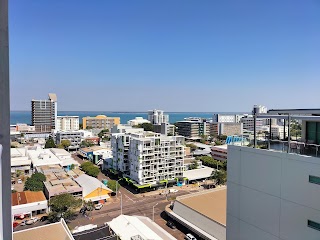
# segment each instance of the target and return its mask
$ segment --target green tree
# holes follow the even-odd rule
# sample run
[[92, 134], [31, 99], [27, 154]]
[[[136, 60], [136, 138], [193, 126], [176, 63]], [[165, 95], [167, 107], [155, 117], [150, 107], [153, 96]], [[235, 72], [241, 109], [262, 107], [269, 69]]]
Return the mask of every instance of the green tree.
[[198, 162], [199, 161], [195, 160], [193, 161], [192, 162], [190, 166], [189, 165], [189, 170], [196, 169], [197, 169], [199, 165], [198, 166]]
[[42, 182], [46, 181], [46, 178], [44, 174], [40, 173], [35, 173], [29, 178], [27, 178], [27, 179], [24, 186], [24, 190], [37, 191], [43, 191], [44, 189], [44, 183]]
[[61, 146], [62, 145], [64, 149], [67, 149], [71, 144], [70, 140], [62, 140], [61, 142]]
[[220, 135], [219, 138], [219, 140], [225, 141], [227, 138], [227, 136], [225, 135]]
[[51, 198], [49, 203], [51, 211], [49, 214], [49, 220], [52, 222], [56, 222], [60, 220], [60, 218], [63, 218], [67, 221], [73, 218], [75, 214], [75, 210], [81, 206], [82, 204], [82, 200], [80, 199], [75, 199], [71, 194], [67, 193], [65, 194], [58, 195], [52, 198]]
[[81, 169], [88, 175], [93, 177], [97, 177], [100, 172], [100, 169], [91, 162], [87, 161], [89, 162], [83, 162], [85, 163], [81, 164]]
[[120, 184], [115, 180], [109, 180], [107, 184], [108, 189], [109, 188], [114, 192], [115, 192], [120, 189]]
[[102, 129], [98, 135], [98, 137], [102, 138], [103, 137], [106, 135], [104, 134], [109, 132], [109, 129], [103, 129], [103, 131]]
[[154, 129], [154, 128], [153, 124], [149, 123], [141, 123], [143, 124], [139, 124], [132, 127], [138, 128], [142, 128], [146, 131], [153, 131]]
[[215, 143], [216, 146], [223, 145], [223, 144], [220, 140], [216, 140]]
[[81, 148], [86, 147], [90, 147], [94, 145], [93, 143], [92, 145], [92, 143], [85, 140], [84, 140], [80, 143], [80, 147], [83, 147]]
[[215, 180], [217, 186], [218, 185], [224, 185], [226, 183], [227, 179], [227, 172], [225, 170], [221, 169], [222, 170], [216, 170], [212, 172], [211, 177], [211, 178]]
[[83, 129], [83, 124], [81, 123], [79, 123], [79, 129]]
[[191, 143], [187, 144], [186, 143], [186, 147], [190, 147], [191, 152], [192, 151], [194, 151], [198, 148], [197, 147], [195, 144]]
[[56, 146], [52, 137], [50, 136], [46, 142], [45, 144], [45, 148], [56, 148]]

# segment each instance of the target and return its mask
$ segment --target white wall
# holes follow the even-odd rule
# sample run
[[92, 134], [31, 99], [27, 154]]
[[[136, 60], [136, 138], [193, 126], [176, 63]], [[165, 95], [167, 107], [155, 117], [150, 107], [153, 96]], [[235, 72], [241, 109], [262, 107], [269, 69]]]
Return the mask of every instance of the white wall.
[[309, 175], [320, 176], [320, 159], [318, 158], [252, 148], [233, 146], [229, 146], [228, 151], [228, 173], [227, 206], [227, 239], [232, 240], [247, 239], [245, 240], [268, 239], [299, 240], [303, 239], [310, 240], [320, 239], [320, 232], [307, 226], [307, 219], [320, 223], [320, 185], [309, 183]]
[[27, 213], [34, 211], [45, 209], [46, 209], [47, 211], [48, 207], [47, 201], [40, 201], [42, 202], [37, 202], [25, 204], [20, 205], [12, 206], [12, 215]]

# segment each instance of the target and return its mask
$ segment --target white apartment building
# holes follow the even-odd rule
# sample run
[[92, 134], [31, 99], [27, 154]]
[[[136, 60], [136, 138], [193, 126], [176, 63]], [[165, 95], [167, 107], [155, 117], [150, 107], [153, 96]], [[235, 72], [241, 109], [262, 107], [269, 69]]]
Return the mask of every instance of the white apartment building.
[[57, 126], [56, 130], [59, 131], [75, 131], [79, 130], [79, 116], [57, 116]]
[[246, 115], [240, 114], [213, 114], [213, 122], [228, 123], [240, 123], [241, 118], [242, 118]]
[[272, 150], [267, 150], [236, 146], [228, 146], [228, 177], [227, 200], [227, 240], [302, 240], [300, 239], [316, 240], [320, 239], [320, 163], [319, 158], [309, 156], [283, 152]]
[[176, 178], [183, 177], [184, 161], [184, 137], [180, 136], [167, 136], [156, 133], [143, 131], [136, 133], [124, 133], [112, 134], [111, 142], [113, 151], [113, 159], [112, 168], [125, 174], [140, 185], [148, 184], [153, 185], [165, 180], [172, 181]]
[[140, 125], [138, 124], [146, 123], [150, 123], [150, 121], [146, 119], [144, 119], [141, 117], [137, 117], [133, 119], [128, 121], [127, 124], [131, 126]]
[[152, 124], [156, 124], [158, 125], [164, 123], [169, 123], [169, 115], [165, 115], [164, 112], [165, 111], [155, 109], [153, 110], [149, 110], [148, 113], [148, 119]]
[[272, 125], [271, 128], [271, 137], [274, 138], [285, 139], [283, 138], [288, 137], [288, 126], [284, 126]]

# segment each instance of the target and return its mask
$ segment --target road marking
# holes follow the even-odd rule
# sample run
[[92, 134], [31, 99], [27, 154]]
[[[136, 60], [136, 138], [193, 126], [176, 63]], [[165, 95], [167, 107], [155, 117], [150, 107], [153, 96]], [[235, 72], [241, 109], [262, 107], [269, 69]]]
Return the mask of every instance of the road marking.
[[135, 201], [128, 196], [129, 195], [124, 194], [125, 196], [126, 197], [130, 200], [135, 203], [137, 201]]

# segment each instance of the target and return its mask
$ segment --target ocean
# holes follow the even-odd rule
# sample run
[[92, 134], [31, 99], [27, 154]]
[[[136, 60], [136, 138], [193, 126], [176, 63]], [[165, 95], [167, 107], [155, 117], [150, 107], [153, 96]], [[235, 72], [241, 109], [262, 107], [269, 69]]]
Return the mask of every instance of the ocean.
[[[94, 111], [58, 111], [58, 116], [63, 116], [67, 115], [72, 116], [79, 116], [80, 123], [82, 123], [82, 118], [88, 116], [105, 115], [111, 117], [120, 117], [121, 124], [125, 124], [128, 121], [137, 117], [142, 117], [147, 119], [147, 112], [106, 112], [100, 111], [102, 112]], [[164, 114], [168, 114], [170, 123], [174, 123], [178, 121], [184, 120], [184, 118], [191, 117], [199, 117], [208, 119], [212, 118], [213, 112], [167, 112]], [[10, 122], [13, 125], [19, 123], [24, 123], [31, 124], [31, 111], [11, 111]]]

